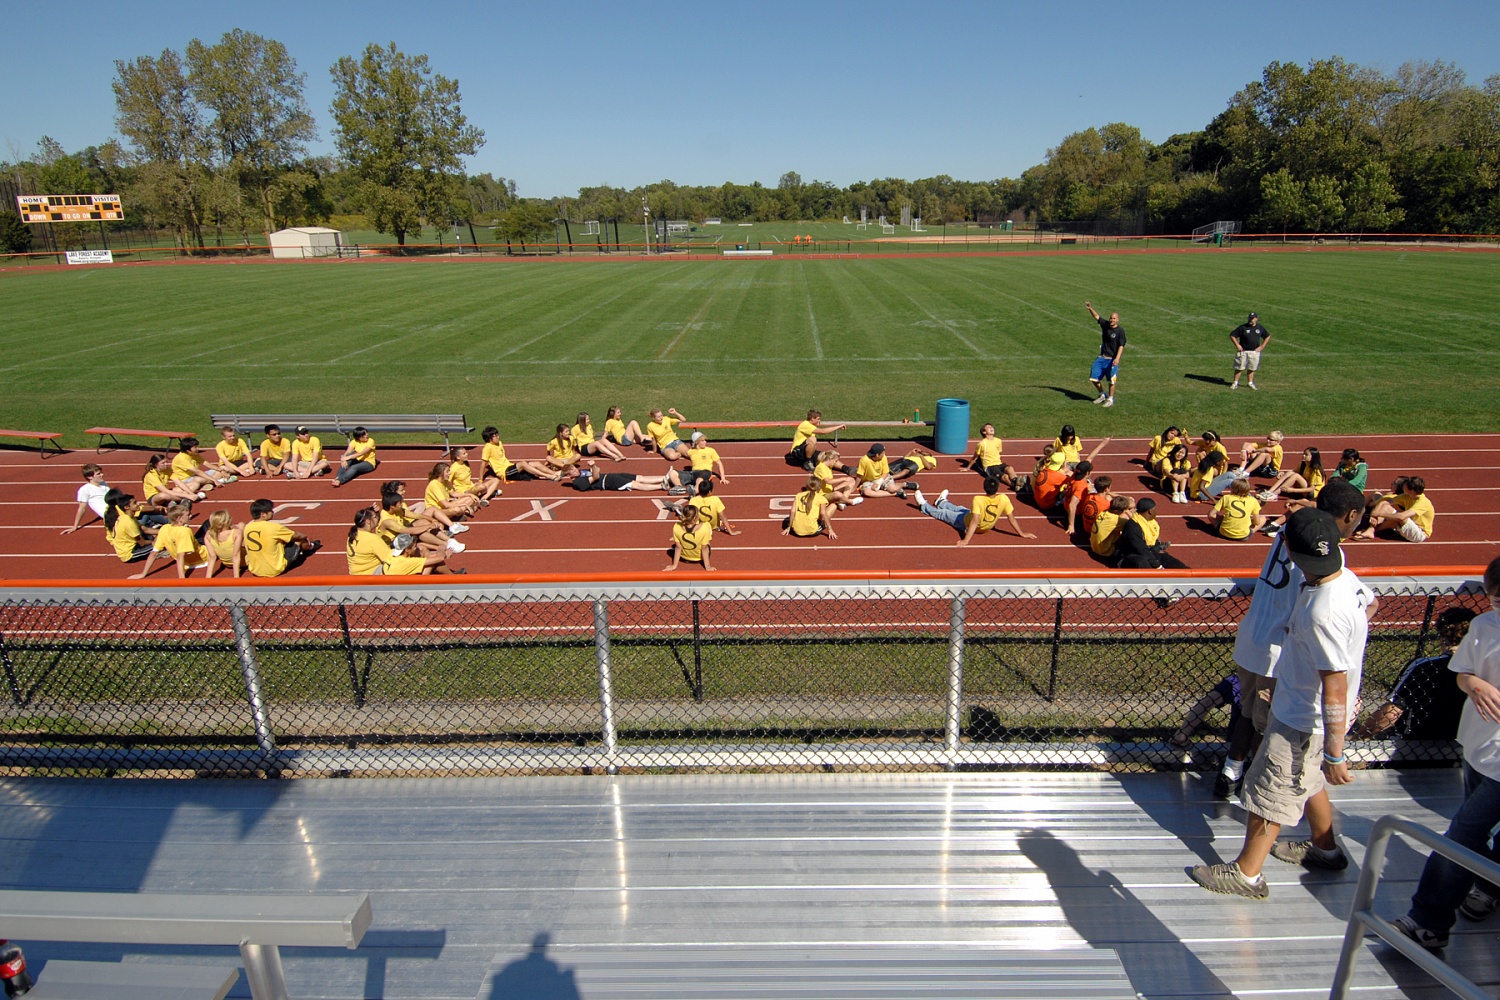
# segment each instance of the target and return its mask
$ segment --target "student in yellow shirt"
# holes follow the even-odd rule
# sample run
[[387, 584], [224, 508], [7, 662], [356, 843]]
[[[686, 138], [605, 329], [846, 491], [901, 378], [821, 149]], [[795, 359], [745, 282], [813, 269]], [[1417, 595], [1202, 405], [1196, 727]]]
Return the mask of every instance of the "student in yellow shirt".
[[714, 494], [714, 485], [711, 479], [704, 479], [697, 484], [697, 495], [690, 498], [685, 504], [699, 509], [701, 519], [714, 530], [733, 536], [741, 533], [727, 521], [724, 502]]
[[1260, 502], [1251, 495], [1251, 487], [1247, 479], [1236, 479], [1219, 499], [1208, 516], [1209, 523], [1217, 526], [1219, 536], [1233, 540], [1246, 540], [1253, 532], [1261, 530], [1266, 524], [1266, 516], [1262, 514]]
[[627, 446], [638, 444], [645, 446], [645, 435], [637, 421], [632, 420], [627, 424], [622, 420], [622, 408], [616, 405], [608, 408], [603, 435], [616, 445]]
[[582, 461], [582, 457], [574, 445], [568, 425], [559, 422], [556, 426], [556, 432], [554, 438], [548, 441], [546, 446], [547, 462], [559, 472], [561, 477], [575, 474], [577, 465]]
[[865, 455], [860, 458], [856, 473], [860, 491], [865, 497], [890, 496], [906, 500], [907, 492], [905, 488], [898, 486], [885, 453], [886, 449], [882, 443], [877, 442], [872, 444]]
[[[916, 483], [908, 481], [922, 471], [935, 469], [937, 465], [936, 458], [920, 447], [915, 447], [902, 458], [890, 463], [890, 472], [893, 479], [898, 482], [905, 482], [907, 488], [914, 487]], [[1009, 485], [1002, 472], [1002, 485]], [[1002, 468], [1009, 470], [1010, 466], [1002, 464]]]
[[404, 482], [394, 481], [385, 484], [380, 501], [371, 508], [378, 508], [377, 530], [388, 543], [393, 543], [396, 537], [402, 534], [411, 534], [416, 538], [423, 552], [447, 552], [453, 554], [461, 553], [467, 547], [454, 536], [468, 530], [468, 526], [451, 522], [439, 511], [424, 508], [419, 514], [408, 508], [404, 499]]
[[619, 463], [625, 460], [624, 454], [604, 435], [596, 436], [588, 413], [580, 411], [570, 433], [575, 446], [581, 454], [588, 456], [601, 455]]
[[668, 408], [665, 415], [660, 408], [651, 409], [646, 429], [648, 450], [655, 450], [664, 458], [670, 461], [674, 461], [685, 456], [687, 448], [678, 438], [675, 428], [685, 418], [676, 408]]
[[149, 506], [164, 507], [178, 501], [191, 501], [204, 499], [206, 491], [190, 489], [185, 481], [172, 479], [172, 460], [161, 454], [153, 454], [148, 461], [142, 482], [144, 498]]
[[379, 515], [374, 509], [366, 507], [357, 512], [346, 543], [346, 554], [349, 575], [385, 575], [396, 576], [454, 572], [447, 567], [441, 551], [413, 555], [414, 547], [405, 547], [402, 554], [397, 555], [390, 544], [377, 531]]
[[712, 530], [701, 518], [698, 508], [689, 506], [683, 509], [679, 520], [673, 527], [670, 552], [672, 560], [664, 571], [674, 571], [681, 561], [700, 563], [706, 571], [714, 571], [711, 564]]
[[196, 437], [188, 436], [179, 442], [179, 454], [173, 457], [171, 478], [181, 484], [183, 488], [196, 492], [207, 492], [219, 486], [237, 482], [237, 477], [230, 473], [211, 469], [205, 464], [201, 455], [200, 442]]
[[450, 477], [451, 463], [439, 462], [433, 466], [429, 473], [427, 486], [424, 495], [424, 513], [432, 516], [434, 512], [440, 512], [450, 520], [472, 516], [479, 508], [479, 499], [472, 495], [455, 492]]
[[1212, 430], [1205, 430], [1198, 440], [1195, 446], [1194, 461], [1200, 461], [1207, 455], [1213, 453], [1223, 454], [1227, 462], [1228, 454], [1219, 434]]
[[795, 498], [791, 515], [782, 521], [782, 533], [803, 537], [812, 537], [825, 532], [832, 541], [837, 538], [831, 523], [832, 507], [823, 491], [821, 480], [811, 477]]
[[1313, 501], [1322, 488], [1326, 479], [1321, 460], [1320, 450], [1314, 446], [1303, 450], [1302, 460], [1296, 471], [1287, 470], [1280, 473], [1271, 486], [1258, 494], [1258, 498], [1264, 502], [1274, 501], [1282, 494]]
[[692, 488], [698, 483], [711, 479], [715, 471], [723, 483], [729, 483], [719, 454], [709, 443], [705, 435], [699, 431], [692, 433], [692, 440], [687, 452], [687, 456], [690, 462], [690, 468], [684, 477], [685, 484]]
[[269, 424], [264, 427], [265, 436], [258, 448], [255, 466], [257, 470], [271, 476], [278, 476], [285, 473], [289, 475], [289, 468], [287, 461], [291, 454], [291, 442], [283, 436], [279, 425]]
[[1093, 553], [1106, 559], [1112, 559], [1116, 554], [1117, 545], [1122, 529], [1122, 516], [1134, 509], [1134, 502], [1128, 496], [1118, 495], [1113, 497], [1107, 510], [1100, 511], [1096, 518], [1090, 537], [1090, 548]]
[[1227, 458], [1223, 452], [1210, 450], [1204, 454], [1197, 464], [1195, 471], [1191, 474], [1188, 484], [1187, 495], [1191, 500], [1211, 503], [1216, 501], [1217, 497], [1211, 494], [1209, 489], [1214, 480], [1227, 470]]
[[1252, 441], [1245, 442], [1241, 450], [1241, 460], [1237, 470], [1248, 476], [1259, 470], [1274, 477], [1280, 474], [1284, 453], [1283, 446], [1284, 434], [1278, 430], [1272, 430], [1266, 437], [1264, 445], [1258, 445]]
[[821, 410], [810, 409], [805, 420], [801, 422], [795, 430], [791, 448], [786, 457], [788, 464], [800, 466], [806, 471], [811, 472], [814, 467], [819, 434], [835, 433], [846, 428], [843, 424], [823, 427]]
[[233, 524], [232, 516], [228, 510], [220, 509], [210, 515], [203, 538], [208, 553], [206, 574], [211, 579], [222, 565], [231, 567], [233, 578], [238, 579], [244, 566], [243, 524]]
[[1177, 503], [1189, 503], [1189, 482], [1194, 472], [1186, 444], [1174, 444], [1167, 456], [1157, 466], [1161, 489], [1164, 493], [1170, 491], [1172, 502]]
[[1077, 435], [1072, 424], [1063, 424], [1057, 437], [1053, 442], [1054, 451], [1063, 453], [1065, 463], [1076, 463], [1082, 460], [1083, 443]]
[[920, 489], [916, 492], [916, 501], [922, 513], [948, 524], [962, 534], [956, 545], [966, 546], [977, 534], [990, 532], [1002, 517], [1007, 520], [1013, 533], [1026, 540], [1037, 537], [1022, 528], [1015, 516], [1013, 504], [1007, 496], [999, 494], [999, 482], [995, 479], [986, 479], [983, 494], [974, 497], [970, 508], [964, 508], [948, 501], [948, 490], [940, 492], [936, 504], [928, 503]]
[[277, 577], [303, 563], [306, 558], [321, 548], [321, 542], [312, 540], [305, 535], [271, 519], [275, 505], [270, 499], [256, 499], [250, 506], [251, 520], [243, 530], [246, 566], [253, 575], [264, 578]]
[[358, 426], [353, 429], [353, 434], [340, 461], [340, 468], [332, 484], [335, 489], [358, 477], [374, 471], [379, 463], [376, 443], [364, 427]]
[[221, 430], [221, 441], [215, 445], [219, 471], [239, 477], [247, 477], [255, 475], [257, 471], [248, 442], [239, 436], [232, 427], [226, 427]]
[[472, 477], [472, 469], [468, 460], [468, 448], [461, 446], [457, 446], [449, 450], [449, 459], [451, 466], [449, 476], [454, 492], [475, 497], [481, 507], [487, 507], [493, 497], [502, 493], [499, 479], [489, 476], [476, 485]]
[[857, 486], [855, 479], [847, 474], [836, 474], [834, 469], [840, 469], [840, 452], [831, 449], [819, 453], [813, 468], [813, 476], [820, 481], [824, 495], [831, 502], [838, 504], [839, 508], [863, 503], [863, 497], [856, 492]]
[[484, 467], [482, 478], [487, 480], [493, 478], [503, 481], [522, 481], [541, 480], [555, 482], [562, 478], [563, 473], [545, 462], [526, 460], [513, 461], [508, 458], [497, 427], [487, 425], [482, 432], [483, 446], [481, 456]]
[[209, 557], [207, 548], [198, 541], [189, 522], [192, 506], [184, 501], [171, 505], [167, 510], [168, 523], [159, 529], [152, 549], [141, 572], [130, 577], [132, 579], [143, 579], [148, 576], [159, 552], [163, 552], [176, 563], [179, 579], [185, 579], [192, 568], [206, 564]]
[[297, 426], [295, 430], [295, 439], [292, 444], [292, 458], [287, 473], [289, 478], [303, 480], [327, 473], [331, 467], [324, 454], [320, 438], [311, 434], [307, 426]]
[[158, 529], [145, 525], [142, 521], [144, 505], [133, 496], [118, 490], [111, 490], [105, 499], [106, 510], [103, 519], [106, 537], [121, 562], [129, 563], [144, 559], [152, 552], [154, 540]]
[[976, 443], [975, 452], [970, 464], [973, 469], [979, 472], [987, 479], [1000, 479], [1007, 467], [1002, 460], [1003, 443], [996, 433], [993, 423], [987, 423], [981, 426], [981, 434]]
[[1150, 439], [1146, 454], [1146, 466], [1160, 477], [1159, 466], [1176, 445], [1187, 445], [1187, 439], [1183, 431], [1177, 425], [1171, 425], [1160, 434]]
[[1395, 496], [1386, 496], [1377, 501], [1369, 512], [1369, 526], [1351, 537], [1363, 540], [1374, 538], [1377, 530], [1383, 526], [1396, 528], [1403, 539], [1412, 542], [1425, 542], [1434, 532], [1435, 510], [1429, 498], [1425, 497], [1425, 481], [1422, 477], [1409, 476]]

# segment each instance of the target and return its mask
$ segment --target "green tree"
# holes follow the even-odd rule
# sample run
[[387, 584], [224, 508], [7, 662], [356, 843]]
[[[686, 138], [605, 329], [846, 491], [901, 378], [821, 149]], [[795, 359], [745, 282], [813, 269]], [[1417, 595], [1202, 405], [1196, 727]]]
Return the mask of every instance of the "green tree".
[[332, 109], [337, 150], [361, 181], [360, 194], [376, 229], [394, 235], [399, 246], [419, 224], [429, 188], [443, 184], [443, 176], [461, 174], [462, 158], [476, 152], [484, 142], [484, 131], [470, 125], [462, 112], [458, 82], [432, 72], [425, 55], [407, 56], [392, 43], [386, 47], [370, 44], [360, 58], [342, 57], [330, 70], [336, 89]]
[[25, 253], [30, 251], [32, 244], [32, 235], [28, 226], [22, 222], [18, 213], [14, 211], [0, 211], [0, 253]]
[[208, 149], [203, 130], [203, 109], [191, 91], [181, 56], [168, 48], [158, 57], [141, 56], [132, 61], [116, 60], [116, 78], [112, 85], [116, 101], [116, 125], [152, 170], [143, 170], [134, 188], [149, 205], [155, 221], [176, 231], [182, 247], [203, 246], [200, 186], [206, 181], [205, 165]]
[[1273, 231], [1288, 232], [1300, 225], [1305, 213], [1305, 184], [1293, 178], [1288, 168], [1282, 167], [1276, 172], [1263, 176], [1260, 181], [1262, 202], [1260, 221]]
[[1392, 181], [1389, 167], [1383, 162], [1372, 161], [1363, 165], [1344, 186], [1345, 225], [1350, 231], [1365, 232], [1388, 232], [1405, 218], [1404, 210], [1395, 206], [1399, 199], [1399, 195]]
[[194, 38], [186, 48], [189, 85], [196, 100], [213, 114], [206, 130], [224, 163], [242, 186], [253, 193], [266, 230], [279, 228], [286, 220], [277, 216], [277, 173], [306, 155], [306, 144], [318, 137], [317, 127], [303, 97], [304, 77], [282, 43], [237, 28], [224, 34], [218, 43], [210, 46]]
[[1344, 220], [1345, 206], [1339, 191], [1340, 185], [1335, 178], [1320, 175], [1309, 179], [1305, 186], [1303, 223], [1309, 231], [1322, 233], [1338, 230]]

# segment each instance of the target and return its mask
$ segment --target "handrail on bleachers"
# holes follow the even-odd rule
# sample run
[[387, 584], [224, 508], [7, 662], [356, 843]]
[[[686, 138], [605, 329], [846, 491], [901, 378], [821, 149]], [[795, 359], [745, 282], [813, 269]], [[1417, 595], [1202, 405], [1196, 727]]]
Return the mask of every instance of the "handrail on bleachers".
[[1472, 872], [1493, 882], [1500, 882], [1500, 865], [1412, 821], [1396, 815], [1386, 815], [1377, 820], [1372, 828], [1360, 879], [1353, 899], [1342, 949], [1330, 992], [1330, 1000], [1344, 1000], [1348, 995], [1356, 958], [1366, 931], [1372, 932], [1464, 1000], [1491, 1000], [1491, 995], [1455, 970], [1447, 963], [1405, 935], [1390, 922], [1374, 914], [1372, 905], [1381, 875], [1388, 843], [1393, 834], [1399, 833], [1431, 849]]
[[450, 446], [450, 435], [472, 433], [474, 428], [468, 425], [464, 414], [274, 414], [258, 413], [244, 414], [223, 413], [210, 415], [214, 428], [232, 427], [238, 434], [260, 434], [265, 425], [277, 424], [288, 436], [296, 426], [306, 426], [314, 433], [336, 433], [351, 439], [355, 427], [363, 427], [373, 435], [385, 432], [402, 433], [431, 433], [443, 436], [445, 448]]

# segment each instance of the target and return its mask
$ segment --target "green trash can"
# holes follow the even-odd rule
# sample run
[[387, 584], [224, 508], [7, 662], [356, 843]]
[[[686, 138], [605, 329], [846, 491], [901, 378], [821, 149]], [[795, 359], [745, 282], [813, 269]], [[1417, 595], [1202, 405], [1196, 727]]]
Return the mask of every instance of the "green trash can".
[[943, 454], [956, 455], [967, 454], [969, 449], [970, 425], [970, 405], [967, 399], [946, 398], [937, 400], [936, 409], [934, 441], [936, 451]]

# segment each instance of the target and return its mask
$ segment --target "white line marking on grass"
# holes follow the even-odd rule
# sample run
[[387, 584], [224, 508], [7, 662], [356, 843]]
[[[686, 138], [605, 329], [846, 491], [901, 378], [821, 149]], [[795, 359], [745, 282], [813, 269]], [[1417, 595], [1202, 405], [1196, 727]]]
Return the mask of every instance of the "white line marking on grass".
[[[489, 363], [497, 363], [520, 350], [547, 339], [598, 310], [612, 303], [626, 294], [632, 288], [624, 288], [608, 298], [536, 336], [520, 343], [501, 353]], [[558, 359], [558, 363], [576, 364], [580, 362], [565, 359]], [[456, 363], [471, 364], [467, 360]], [[519, 362], [506, 362], [512, 364]]]
[[703, 315], [711, 308], [719, 293], [719, 289], [715, 288], [703, 305], [684, 323], [679, 331], [668, 343], [657, 356], [657, 361], [665, 360], [676, 345], [689, 330], [693, 329]]
[[810, 287], [806, 278], [806, 269], [804, 265], [800, 269], [802, 274], [805, 299], [807, 306], [816, 360], [822, 360], [824, 356], [823, 348], [821, 343], [819, 329], [810, 292]]
[[406, 335], [402, 335], [361, 348], [336, 358], [326, 360], [321, 362], [321, 366], [332, 366], [337, 365], [349, 359], [370, 351], [402, 341]]
[[[954, 275], [982, 289], [988, 294], [999, 295], [1018, 303], [1065, 324], [1071, 324], [1076, 322], [1044, 308], [1029, 300], [986, 284], [960, 271], [954, 270]], [[1046, 275], [1036, 275], [1050, 280], [1059, 281]]]
[[105, 350], [114, 350], [121, 347], [138, 348], [145, 341], [162, 337], [191, 336], [197, 328], [193, 332], [180, 329], [162, 330], [157, 332], [131, 336], [127, 338], [107, 342], [80, 349], [46, 357], [34, 358], [11, 366], [0, 367], [0, 371], [14, 371], [34, 365], [39, 365]]
[[986, 353], [970, 340], [959, 333], [949, 321], [944, 321], [929, 310], [903, 289], [898, 287], [887, 278], [888, 283], [914, 306], [923, 313], [938, 327], [944, 330], [971, 350], [978, 358], [986, 360], [997, 360], [994, 356]]

